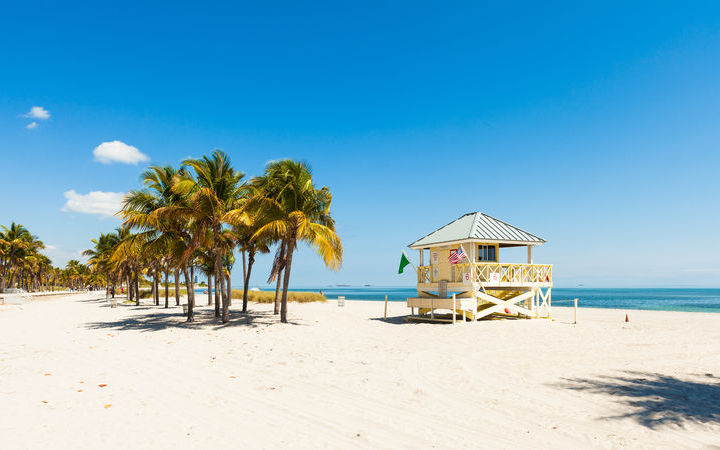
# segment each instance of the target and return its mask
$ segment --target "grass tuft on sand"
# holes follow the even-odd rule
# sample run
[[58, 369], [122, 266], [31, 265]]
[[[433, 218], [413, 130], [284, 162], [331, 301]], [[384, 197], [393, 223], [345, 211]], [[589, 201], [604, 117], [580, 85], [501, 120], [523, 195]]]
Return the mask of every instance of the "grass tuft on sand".
[[[303, 303], [318, 302], [327, 302], [326, 297], [316, 292], [311, 292], [289, 291], [288, 294], [288, 301], [291, 302]], [[248, 291], [248, 300], [252, 302], [261, 303], [274, 303], [275, 291]], [[243, 295], [243, 290], [232, 290], [232, 299], [242, 299]]]

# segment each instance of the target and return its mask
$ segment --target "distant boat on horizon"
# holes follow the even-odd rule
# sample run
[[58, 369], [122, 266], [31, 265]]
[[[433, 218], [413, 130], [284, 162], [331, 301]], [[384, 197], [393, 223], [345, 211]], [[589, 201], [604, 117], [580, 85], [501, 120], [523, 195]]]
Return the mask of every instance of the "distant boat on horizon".
[[336, 287], [350, 287], [350, 285], [348, 284], [336, 284]]

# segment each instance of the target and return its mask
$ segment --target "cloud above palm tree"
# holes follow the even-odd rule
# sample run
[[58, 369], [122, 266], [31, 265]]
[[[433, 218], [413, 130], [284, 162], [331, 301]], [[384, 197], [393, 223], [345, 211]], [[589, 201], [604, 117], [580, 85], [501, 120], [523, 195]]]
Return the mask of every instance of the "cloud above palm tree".
[[111, 164], [117, 162], [127, 164], [137, 164], [140, 162], [145, 162], [151, 159], [145, 154], [139, 151], [139, 149], [118, 140], [113, 141], [104, 142], [99, 145], [93, 150], [94, 160], [103, 164]]
[[104, 217], [109, 217], [113, 216], [120, 210], [125, 193], [119, 192], [92, 191], [87, 194], [80, 194], [74, 190], [70, 190], [63, 193], [66, 201], [61, 210], [65, 212], [76, 212], [86, 214], [98, 215]]

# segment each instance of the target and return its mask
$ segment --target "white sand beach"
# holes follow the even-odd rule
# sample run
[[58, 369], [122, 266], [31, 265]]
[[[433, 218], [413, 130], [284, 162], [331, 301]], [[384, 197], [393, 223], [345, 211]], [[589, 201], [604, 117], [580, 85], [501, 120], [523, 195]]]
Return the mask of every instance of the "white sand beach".
[[630, 323], [624, 323], [625, 310], [581, 309], [577, 326], [571, 324], [571, 309], [555, 308], [555, 321], [491, 321], [455, 325], [403, 323], [402, 316], [409, 312], [403, 303], [390, 303], [388, 322], [382, 320], [382, 302], [348, 301], [343, 309], [331, 301], [326, 304], [290, 304], [290, 324], [281, 324], [270, 314], [271, 306], [253, 304], [246, 319], [234, 310], [229, 326], [217, 324], [207, 306], [199, 309], [196, 324], [186, 326], [180, 307], [130, 306], [109, 307], [106, 302], [84, 294], [0, 307], [0, 448], [275, 448], [279, 447], [322, 448], [356, 447], [367, 448], [468, 447], [525, 448], [611, 447], [698, 447], [720, 445], [720, 315], [695, 313], [630, 311]]

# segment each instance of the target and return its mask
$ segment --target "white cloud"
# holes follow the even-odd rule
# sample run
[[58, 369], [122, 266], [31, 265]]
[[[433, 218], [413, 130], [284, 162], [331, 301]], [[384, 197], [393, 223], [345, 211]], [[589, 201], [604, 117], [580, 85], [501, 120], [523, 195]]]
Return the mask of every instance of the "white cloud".
[[37, 128], [38, 126], [37, 122], [34, 121], [26, 125], [26, 129], [30, 129], [29, 130]]
[[28, 113], [24, 114], [23, 117], [27, 118], [43, 120], [49, 119], [51, 115], [47, 110], [40, 106], [33, 106]]
[[114, 162], [118, 162], [128, 164], [136, 164], [139, 162], [149, 161], [149, 157], [141, 152], [135, 147], [124, 143], [120, 141], [116, 140], [115, 141], [105, 142], [102, 143], [93, 150], [93, 153], [95, 161], [105, 164], [110, 164]]
[[51, 259], [53, 265], [57, 267], [64, 267], [67, 262], [72, 259], [76, 259], [81, 261], [85, 261], [88, 259], [82, 254], [83, 250], [68, 250], [64, 247], [60, 246], [46, 244], [43, 253]]
[[93, 191], [86, 194], [80, 194], [73, 190], [69, 190], [64, 193], [66, 201], [61, 210], [65, 212], [78, 212], [78, 213], [99, 215], [104, 217], [108, 217], [112, 216], [120, 210], [125, 193], [119, 192], [113, 192]]

